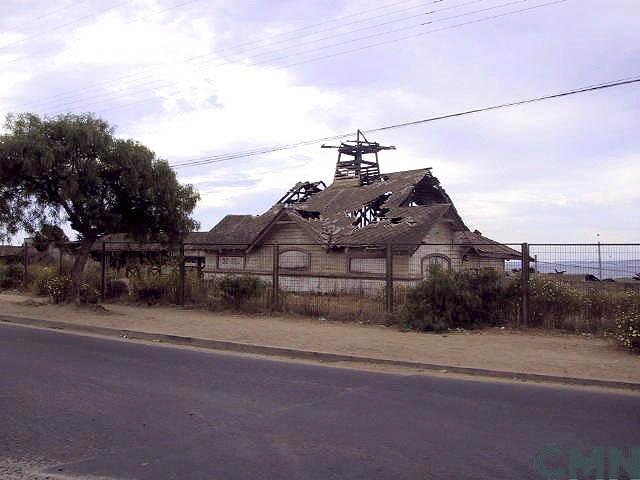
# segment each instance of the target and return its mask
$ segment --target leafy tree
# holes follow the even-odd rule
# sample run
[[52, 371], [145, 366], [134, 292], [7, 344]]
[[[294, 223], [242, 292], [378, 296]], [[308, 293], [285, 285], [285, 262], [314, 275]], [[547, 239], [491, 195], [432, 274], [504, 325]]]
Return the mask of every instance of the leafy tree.
[[63, 230], [57, 225], [46, 223], [34, 234], [35, 248], [40, 251], [45, 251], [51, 244], [60, 249], [66, 249], [66, 246], [69, 240]]
[[21, 229], [33, 234], [47, 224], [56, 225], [66, 222], [78, 233], [79, 246], [72, 272], [72, 287], [76, 295], [88, 256], [95, 241], [110, 233], [127, 233], [140, 240], [149, 239], [171, 242], [179, 240], [189, 231], [198, 227], [191, 214], [200, 196], [191, 185], [181, 185], [167, 162], [157, 158], [153, 152], [138, 142], [116, 138], [112, 127], [105, 121], [90, 114], [68, 114], [50, 118], [26, 113], [7, 117], [5, 134], [0, 136], [0, 238], [11, 236]]

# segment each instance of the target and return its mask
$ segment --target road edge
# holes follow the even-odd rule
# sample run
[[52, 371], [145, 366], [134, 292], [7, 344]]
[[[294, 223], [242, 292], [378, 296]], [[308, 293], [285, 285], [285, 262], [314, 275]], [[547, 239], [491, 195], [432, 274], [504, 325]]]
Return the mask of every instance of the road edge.
[[35, 327], [96, 335], [190, 346], [212, 350], [282, 357], [301, 360], [309, 360], [324, 363], [348, 362], [358, 364], [407, 368], [499, 379], [526, 381], [577, 386], [607, 388], [640, 391], [640, 383], [538, 374], [426, 363], [342, 354], [244, 343], [221, 340], [216, 340], [130, 330], [69, 323], [61, 321], [4, 315], [0, 315], [0, 322]]

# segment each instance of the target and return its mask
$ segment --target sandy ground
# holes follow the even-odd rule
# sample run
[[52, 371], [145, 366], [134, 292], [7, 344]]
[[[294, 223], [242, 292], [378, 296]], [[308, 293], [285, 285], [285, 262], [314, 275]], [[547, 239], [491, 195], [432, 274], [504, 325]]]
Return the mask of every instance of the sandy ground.
[[466, 333], [431, 334], [399, 331], [393, 327], [354, 324], [306, 318], [228, 314], [164, 307], [141, 307], [117, 304], [105, 304], [106, 311], [67, 305], [50, 305], [43, 299], [11, 294], [0, 294], [0, 313], [10, 315], [140, 331], [238, 342], [408, 361], [574, 377], [636, 382], [640, 383], [640, 357], [620, 349], [607, 339], [585, 336], [493, 329]]

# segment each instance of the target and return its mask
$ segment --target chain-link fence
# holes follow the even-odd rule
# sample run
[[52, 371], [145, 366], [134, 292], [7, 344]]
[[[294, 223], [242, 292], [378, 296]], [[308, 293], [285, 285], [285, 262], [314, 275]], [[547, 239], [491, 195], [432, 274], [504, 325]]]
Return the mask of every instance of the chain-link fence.
[[[482, 323], [561, 327], [600, 332], [609, 325], [616, 309], [631, 294], [640, 293], [640, 244], [557, 244], [433, 243], [378, 245], [273, 244], [241, 245], [198, 243], [165, 244], [144, 242], [99, 241], [94, 244], [85, 273], [85, 282], [95, 287], [97, 297], [103, 299], [130, 298], [149, 303], [163, 302], [201, 305], [213, 309], [229, 309], [260, 312], [273, 311], [374, 323], [406, 321], [418, 315], [426, 318], [420, 328], [431, 329], [436, 307], [454, 326], [463, 317], [472, 324], [480, 318]], [[50, 270], [68, 276], [75, 254], [74, 245], [46, 248]], [[14, 260], [23, 262], [25, 281], [35, 275], [44, 258], [33, 253], [34, 244], [25, 244], [22, 251], [14, 254]]]

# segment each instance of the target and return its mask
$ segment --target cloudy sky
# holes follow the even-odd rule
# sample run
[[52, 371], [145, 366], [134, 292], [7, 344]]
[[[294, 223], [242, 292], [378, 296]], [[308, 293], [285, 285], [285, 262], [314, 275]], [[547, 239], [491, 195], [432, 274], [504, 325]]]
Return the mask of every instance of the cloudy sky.
[[[636, 0], [342, 0], [59, 0], [0, 0], [0, 114], [28, 111], [51, 115], [64, 112], [94, 112], [117, 126], [118, 135], [138, 139], [170, 163], [323, 137], [531, 97], [640, 74], [640, 3]], [[640, 242], [640, 85], [635, 85], [381, 133], [373, 139], [399, 148], [381, 155], [382, 171], [431, 167], [452, 197], [468, 226], [504, 242], [591, 242], [599, 232], [604, 242]], [[336, 152], [313, 146], [177, 170], [181, 180], [195, 185], [203, 197], [195, 215], [207, 230], [228, 213], [262, 213], [296, 180], [331, 180]]]

